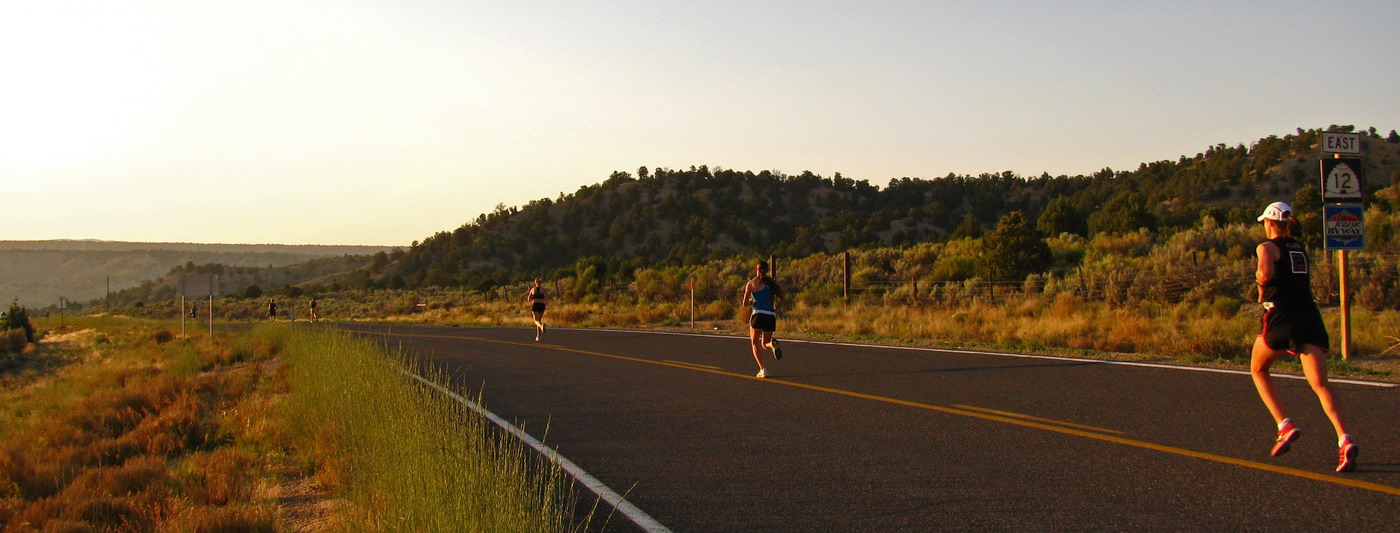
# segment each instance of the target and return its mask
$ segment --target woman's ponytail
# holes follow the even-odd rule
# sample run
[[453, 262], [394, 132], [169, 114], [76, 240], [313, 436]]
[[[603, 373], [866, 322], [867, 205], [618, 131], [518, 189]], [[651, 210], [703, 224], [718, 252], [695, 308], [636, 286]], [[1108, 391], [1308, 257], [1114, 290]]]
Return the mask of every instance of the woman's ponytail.
[[782, 289], [777, 283], [769, 274], [770, 266], [767, 261], [758, 261], [759, 275], [764, 284], [771, 288], [775, 296], [781, 299], [785, 296]]

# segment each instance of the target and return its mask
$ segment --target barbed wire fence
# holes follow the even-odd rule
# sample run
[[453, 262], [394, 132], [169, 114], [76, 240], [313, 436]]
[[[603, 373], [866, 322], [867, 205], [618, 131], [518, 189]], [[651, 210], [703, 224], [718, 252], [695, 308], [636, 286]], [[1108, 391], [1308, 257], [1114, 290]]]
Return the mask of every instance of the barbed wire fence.
[[[942, 280], [921, 273], [932, 270], [933, 264], [907, 265], [917, 272], [906, 277], [873, 264], [867, 254], [855, 251], [793, 259], [775, 258], [775, 278], [784, 288], [790, 301], [798, 300], [817, 305], [843, 305], [849, 303], [895, 303], [918, 306], [948, 306], [976, 302], [998, 305], [1028, 298], [1054, 297], [1064, 293], [1081, 301], [1125, 305], [1151, 300], [1159, 303], [1196, 302], [1210, 303], [1221, 298], [1250, 303], [1258, 297], [1254, 282], [1255, 259], [1233, 257], [1207, 251], [1174, 258], [1140, 257], [1126, 261], [1094, 262], [1069, 270], [1032, 274], [1021, 280], [991, 280], [976, 276]], [[739, 264], [718, 268], [712, 264], [699, 267], [665, 267], [669, 275], [605, 283], [568, 277], [545, 281], [552, 301], [559, 303], [688, 303], [691, 294], [690, 281], [695, 281], [695, 301], [699, 304], [721, 301], [739, 305], [744, 283], [751, 274], [752, 264]], [[1362, 253], [1350, 255], [1352, 280], [1379, 278], [1378, 283], [1386, 288], [1372, 307], [1400, 308], [1400, 253]], [[1312, 281], [1316, 300], [1323, 305], [1334, 305], [1338, 300], [1337, 276], [1331, 253], [1313, 256]], [[521, 298], [529, 287], [498, 287], [488, 297], [507, 301]]]

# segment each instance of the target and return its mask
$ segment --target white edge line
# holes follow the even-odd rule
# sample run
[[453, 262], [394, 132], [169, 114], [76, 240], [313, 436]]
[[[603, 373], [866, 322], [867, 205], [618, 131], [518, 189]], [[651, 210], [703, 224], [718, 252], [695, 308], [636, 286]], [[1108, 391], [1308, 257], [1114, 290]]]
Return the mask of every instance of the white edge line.
[[571, 461], [537, 439], [476, 403], [429, 380], [404, 369], [403, 373], [460, 402], [482, 415], [538, 452], [552, 461], [604, 501], [611, 505], [644, 531], [656, 533], [672, 533], [670, 530]]
[[[809, 340], [795, 339], [781, 339], [783, 343], [801, 343], [806, 344], [885, 349], [927, 352], [946, 352], [951, 353], [1076, 362], [1142, 367], [1163, 369], [1241, 375], [1250, 375], [1249, 371], [1151, 363], [1029, 354], [944, 348], [935, 348]], [[580, 331], [594, 331], [639, 333], [724, 339], [744, 338], [728, 335], [606, 328], [559, 328]], [[1384, 388], [1400, 388], [1400, 384], [1329, 377], [1328, 382]], [[1306, 377], [1293, 374], [1273, 374], [1274, 377], [1306, 381]]]

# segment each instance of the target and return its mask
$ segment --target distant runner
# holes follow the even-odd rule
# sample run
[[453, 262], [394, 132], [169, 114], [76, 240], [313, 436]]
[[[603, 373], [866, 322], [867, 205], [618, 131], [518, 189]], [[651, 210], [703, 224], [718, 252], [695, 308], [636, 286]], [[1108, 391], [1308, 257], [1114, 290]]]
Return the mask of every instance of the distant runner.
[[781, 359], [784, 352], [773, 337], [776, 327], [776, 304], [781, 303], [783, 299], [782, 288], [768, 275], [770, 265], [765, 261], [759, 261], [755, 268], [755, 276], [746, 283], [741, 306], [752, 306], [752, 312], [749, 321], [752, 353], [759, 367], [756, 377], [765, 379], [768, 375], [760, 354], [761, 349], [772, 350], [775, 359]]
[[546, 309], [547, 293], [541, 285], [541, 278], [535, 278], [533, 282], [533, 287], [528, 291], [526, 300], [531, 303], [531, 311], [536, 329], [536, 334], [535, 341], [539, 341], [546, 328], [543, 319]]
[[1269, 371], [1272, 364], [1286, 354], [1297, 354], [1308, 382], [1338, 435], [1339, 455], [1336, 472], [1351, 472], [1357, 467], [1358, 447], [1346, 432], [1337, 401], [1327, 383], [1326, 366], [1330, 341], [1310, 287], [1309, 258], [1301, 243], [1294, 239], [1298, 225], [1287, 202], [1274, 202], [1256, 219], [1265, 223], [1267, 240], [1257, 246], [1258, 261], [1255, 275], [1259, 300], [1265, 309], [1260, 336], [1255, 339], [1251, 356], [1251, 374], [1258, 393], [1279, 427], [1271, 455], [1278, 456], [1287, 452], [1300, 433], [1285, 412]]
[[309, 306], [311, 318], [314, 322], [319, 321], [318, 304], [317, 298], [313, 297], [310, 302]]
[[275, 321], [278, 307], [274, 299], [270, 299], [268, 308], [269, 312], [269, 319]]

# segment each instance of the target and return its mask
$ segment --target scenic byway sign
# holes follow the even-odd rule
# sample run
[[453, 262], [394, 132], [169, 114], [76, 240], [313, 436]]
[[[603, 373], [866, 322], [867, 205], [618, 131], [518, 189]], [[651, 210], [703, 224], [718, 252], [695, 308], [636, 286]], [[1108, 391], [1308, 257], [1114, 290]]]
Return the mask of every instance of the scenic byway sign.
[[1324, 249], [1329, 250], [1358, 250], [1364, 247], [1364, 227], [1363, 208], [1359, 205], [1326, 205], [1324, 209]]

